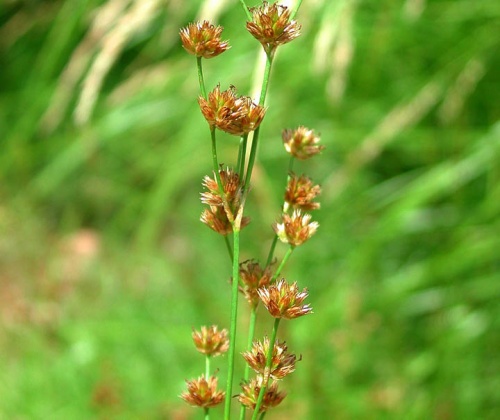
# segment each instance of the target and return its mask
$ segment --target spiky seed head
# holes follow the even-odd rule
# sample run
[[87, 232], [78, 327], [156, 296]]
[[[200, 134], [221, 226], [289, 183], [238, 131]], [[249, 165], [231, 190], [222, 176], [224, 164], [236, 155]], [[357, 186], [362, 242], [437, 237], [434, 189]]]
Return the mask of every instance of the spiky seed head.
[[207, 380], [203, 374], [198, 379], [188, 380], [186, 381], [187, 385], [187, 391], [181, 393], [180, 397], [190, 405], [199, 407], [208, 408], [214, 407], [224, 401], [225, 393], [222, 391], [217, 390], [217, 383], [218, 381], [216, 377], [212, 376]]
[[324, 150], [324, 146], [318, 144], [321, 138], [315, 134], [314, 131], [300, 125], [297, 129], [285, 129], [282, 133], [282, 138], [286, 151], [296, 158], [302, 160], [308, 159]]
[[215, 57], [219, 55], [230, 48], [228, 41], [221, 41], [221, 34], [224, 27], [216, 26], [205, 20], [206, 21], [192, 23], [180, 30], [180, 35], [183, 47], [189, 53], [198, 57], [202, 57], [207, 59]]
[[269, 376], [274, 379], [281, 379], [294, 371], [295, 369], [296, 355], [287, 353], [287, 347], [285, 342], [276, 341], [273, 350], [271, 366], [269, 370], [266, 367], [267, 355], [269, 351], [270, 342], [268, 337], [265, 337], [263, 341], [257, 341], [253, 343], [251, 351], [244, 352], [242, 355], [252, 369], [259, 374], [265, 376]]
[[317, 230], [320, 224], [316, 222], [311, 222], [311, 215], [302, 213], [300, 210], [295, 210], [291, 215], [283, 213], [281, 223], [275, 223], [273, 227], [278, 237], [282, 242], [287, 243], [295, 247], [300, 245], [307, 241]]
[[261, 267], [259, 263], [254, 260], [248, 260], [240, 263], [239, 274], [243, 284], [240, 288], [240, 290], [245, 296], [250, 305], [255, 309], [260, 301], [257, 292], [258, 288], [266, 286], [269, 284], [272, 276], [271, 270], [271, 266], [264, 268]]
[[267, 287], [260, 288], [258, 291], [259, 296], [264, 305], [272, 317], [279, 318], [292, 319], [312, 313], [312, 308], [309, 304], [303, 305], [304, 300], [307, 298], [308, 294], [306, 287], [300, 293], [296, 282], [290, 284], [283, 278]]
[[[257, 377], [248, 382], [241, 384], [242, 390], [238, 397], [241, 404], [250, 409], [255, 409], [258, 398], [263, 382], [263, 376], [257, 376]], [[286, 393], [278, 391], [278, 385], [276, 381], [273, 381], [266, 389], [262, 403], [258, 412], [264, 412], [280, 404], [286, 396]]]
[[290, 19], [291, 15], [290, 9], [285, 6], [275, 3], [271, 5], [265, 0], [261, 5], [250, 9], [252, 16], [252, 21], [246, 24], [247, 29], [253, 37], [257, 39], [262, 45], [267, 53], [271, 53], [280, 45], [286, 44], [299, 36], [301, 27], [296, 21]]
[[303, 175], [299, 177], [293, 173], [290, 173], [285, 193], [285, 212], [288, 211], [288, 208], [299, 209], [304, 211], [318, 209], [320, 208], [320, 203], [314, 202], [314, 199], [321, 193], [321, 189], [319, 185], [314, 185], [311, 179]]
[[219, 331], [216, 325], [209, 326], [211, 327], [202, 326], [200, 331], [193, 330], [192, 335], [193, 341], [198, 351], [209, 356], [217, 356], [227, 352], [229, 345], [228, 332], [225, 328]]
[[200, 96], [198, 99], [201, 111], [203, 115], [211, 127], [216, 127], [221, 130], [230, 134], [241, 136], [255, 130], [261, 123], [265, 115], [266, 109], [263, 107], [254, 103], [250, 97], [244, 96], [237, 96], [234, 86], [224, 91], [220, 90], [219, 84], [208, 95], [207, 99]]

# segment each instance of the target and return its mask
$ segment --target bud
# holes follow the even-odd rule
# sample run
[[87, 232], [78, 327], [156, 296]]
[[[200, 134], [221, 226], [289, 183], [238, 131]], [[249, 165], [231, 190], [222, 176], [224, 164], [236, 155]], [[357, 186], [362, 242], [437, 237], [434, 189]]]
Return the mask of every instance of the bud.
[[193, 55], [207, 59], [215, 57], [219, 55], [230, 48], [228, 42], [229, 41], [221, 41], [220, 37], [223, 29], [221, 26], [215, 26], [207, 21], [188, 24], [188, 26], [180, 30], [180, 35], [183, 46], [186, 51]]
[[214, 325], [207, 328], [206, 326], [202, 326], [200, 331], [193, 330], [192, 337], [195, 345], [198, 351], [206, 355], [213, 356], [217, 356], [227, 352], [229, 346], [228, 333], [226, 329], [219, 331], [217, 326]]
[[304, 214], [299, 210], [294, 210], [291, 216], [286, 213], [282, 215], [282, 223], [275, 223], [273, 227], [280, 240], [285, 243], [288, 243], [292, 246], [299, 246], [309, 239], [317, 230], [320, 225], [316, 222], [310, 222], [311, 216], [308, 214]]
[[213, 376], [207, 379], [203, 375], [196, 379], [187, 382], [187, 392], [184, 392], [179, 396], [183, 399], [190, 405], [199, 407], [208, 408], [214, 407], [224, 401], [225, 393], [217, 390], [217, 378]]
[[289, 129], [283, 130], [282, 137], [286, 151], [298, 159], [303, 160], [307, 159], [321, 152], [324, 148], [324, 146], [318, 145], [320, 138], [314, 134], [313, 130], [311, 130], [303, 126], [301, 126], [294, 130]]

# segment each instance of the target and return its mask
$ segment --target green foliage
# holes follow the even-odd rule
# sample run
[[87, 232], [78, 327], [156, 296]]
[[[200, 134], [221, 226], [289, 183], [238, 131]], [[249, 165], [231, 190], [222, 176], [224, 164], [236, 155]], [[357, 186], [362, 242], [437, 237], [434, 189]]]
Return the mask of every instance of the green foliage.
[[[248, 229], [256, 239], [242, 250], [244, 258], [265, 258], [280, 203], [275, 200], [285, 181], [287, 160], [281, 144], [280, 130], [304, 124], [320, 132], [327, 150], [312, 162], [299, 163], [295, 169], [322, 183], [319, 233], [295, 253], [284, 275], [309, 287], [314, 314], [284, 327], [289, 348], [304, 356], [294, 375], [283, 383], [289, 394], [275, 418], [327, 419], [372, 418], [494, 418], [499, 409], [500, 283], [500, 161], [498, 20], [500, 3], [490, 0], [435, 0], [327, 1], [304, 2], [297, 17], [303, 26], [303, 35], [279, 51], [271, 79], [268, 114], [263, 124]], [[223, 241], [198, 221], [200, 181], [211, 169], [209, 132], [198, 108], [195, 58], [186, 54], [180, 46], [177, 30], [196, 18], [203, 2], [153, 1], [139, 10], [140, 1], [106, 2], [94, 0], [76, 2], [8, 1], [0, 5], [0, 301], [3, 333], [0, 337], [0, 417], [25, 419], [134, 418], [199, 418], [178, 397], [187, 378], [199, 375], [204, 365], [190, 341], [191, 326], [214, 323], [226, 328], [229, 320], [229, 263]], [[235, 85], [241, 94], [250, 93], [258, 46], [244, 28], [244, 14], [237, 0], [213, 10], [233, 48], [205, 65], [207, 87]], [[95, 254], [75, 251], [67, 242], [84, 229], [93, 233]], [[221, 135], [220, 159], [229, 165], [238, 141]], [[273, 322], [264, 316], [259, 333], [269, 333]], [[215, 359], [214, 367], [224, 368], [225, 362]]]

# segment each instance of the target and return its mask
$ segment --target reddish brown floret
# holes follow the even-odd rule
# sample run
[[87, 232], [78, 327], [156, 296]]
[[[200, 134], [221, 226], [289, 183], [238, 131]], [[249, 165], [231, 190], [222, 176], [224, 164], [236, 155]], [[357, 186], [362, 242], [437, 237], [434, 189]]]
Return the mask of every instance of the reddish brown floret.
[[227, 352], [229, 347], [228, 332], [226, 329], [219, 331], [217, 326], [214, 325], [209, 327], [202, 326], [200, 331], [193, 330], [192, 337], [197, 350], [202, 353], [211, 356], [217, 356]]
[[296, 158], [303, 160], [307, 159], [321, 152], [325, 147], [321, 145], [318, 145], [320, 138], [311, 130], [303, 126], [301, 126], [294, 130], [289, 129], [283, 130], [282, 137], [286, 151]]
[[[250, 409], [255, 409], [258, 398], [263, 382], [263, 378], [259, 376], [253, 379], [250, 382], [241, 384], [242, 390], [238, 397], [241, 404]], [[286, 393], [278, 391], [278, 386], [276, 381], [273, 381], [267, 388], [261, 405], [259, 411], [260, 412], [264, 412], [280, 404], [286, 396]]]
[[201, 97], [197, 98], [203, 115], [211, 127], [216, 127], [227, 133], [241, 136], [255, 130], [261, 124], [266, 112], [265, 108], [254, 103], [250, 97], [242, 96], [237, 97], [235, 88], [231, 87], [227, 90], [221, 92], [218, 85], [213, 91], [208, 94], [208, 99]]
[[283, 214], [281, 223], [275, 223], [273, 227], [280, 240], [285, 243], [288, 243], [294, 247], [302, 244], [310, 238], [317, 230], [320, 225], [316, 222], [310, 222], [311, 218], [310, 214], [304, 214], [299, 210], [294, 210], [293, 215]]
[[193, 55], [207, 59], [215, 57], [226, 51], [229, 47], [228, 41], [220, 41], [221, 33], [223, 29], [222, 27], [211, 24], [207, 21], [188, 24], [188, 26], [180, 30], [180, 35], [183, 46], [186, 51]]
[[247, 23], [247, 29], [253, 37], [257, 39], [263, 46], [267, 53], [271, 53], [277, 46], [288, 43], [300, 35], [300, 25], [295, 21], [290, 19], [291, 13], [289, 9], [285, 6], [275, 3], [271, 5], [265, 1], [262, 5], [250, 9], [252, 16], [252, 21]]
[[289, 284], [285, 279], [281, 279], [276, 283], [258, 290], [258, 294], [264, 305], [272, 317], [279, 318], [292, 319], [312, 313], [312, 307], [308, 304], [304, 305], [302, 304], [308, 295], [307, 291], [304, 287], [303, 292], [299, 292], [297, 283]]
[[239, 274], [243, 284], [240, 288], [240, 291], [243, 292], [250, 305], [255, 308], [260, 301], [257, 291], [259, 287], [263, 287], [268, 285], [272, 276], [270, 265], [264, 269], [258, 263], [253, 260], [249, 260], [240, 264]]
[[208, 408], [214, 407], [224, 401], [225, 393], [217, 390], [217, 378], [213, 376], [206, 380], [205, 376], [200, 376], [199, 378], [190, 381], [186, 381], [187, 385], [187, 392], [184, 392], [179, 396], [189, 404], [193, 406]]
[[290, 207], [295, 209], [306, 210], [320, 209], [320, 203], [314, 202], [314, 199], [320, 194], [321, 190], [320, 185], [314, 185], [310, 178], [303, 175], [299, 177], [292, 173], [290, 174], [285, 194], [285, 212], [287, 212]]
[[287, 353], [287, 347], [285, 343], [277, 341], [274, 346], [271, 366], [269, 370], [266, 369], [267, 353], [268, 355], [270, 342], [269, 340], [266, 336], [263, 342], [258, 341], [253, 343], [252, 350], [248, 352], [243, 353], [244, 358], [253, 370], [266, 378], [270, 377], [274, 379], [281, 379], [294, 371], [295, 369], [296, 356], [292, 354]]

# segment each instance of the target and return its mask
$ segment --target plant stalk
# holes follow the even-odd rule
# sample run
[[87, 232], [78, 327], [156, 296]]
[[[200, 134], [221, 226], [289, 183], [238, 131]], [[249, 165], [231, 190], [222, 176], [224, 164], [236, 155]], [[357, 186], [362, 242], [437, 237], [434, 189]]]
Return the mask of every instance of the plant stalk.
[[263, 380], [254, 412], [251, 420], [256, 420], [259, 414], [259, 410], [262, 404], [263, 399], [266, 392], [269, 379], [270, 375], [270, 371], [272, 362], [272, 356], [276, 340], [277, 332], [281, 318], [275, 318], [274, 324], [271, 336], [267, 357], [266, 362], [265, 374]]
[[[252, 307], [250, 315], [250, 319], [248, 336], [247, 343], [247, 351], [251, 352], [254, 337], [257, 314], [257, 307]], [[248, 381], [250, 373], [250, 366], [246, 363], [244, 374], [244, 382]], [[240, 420], [244, 420], [245, 418], [246, 408], [242, 403], [240, 410]]]

